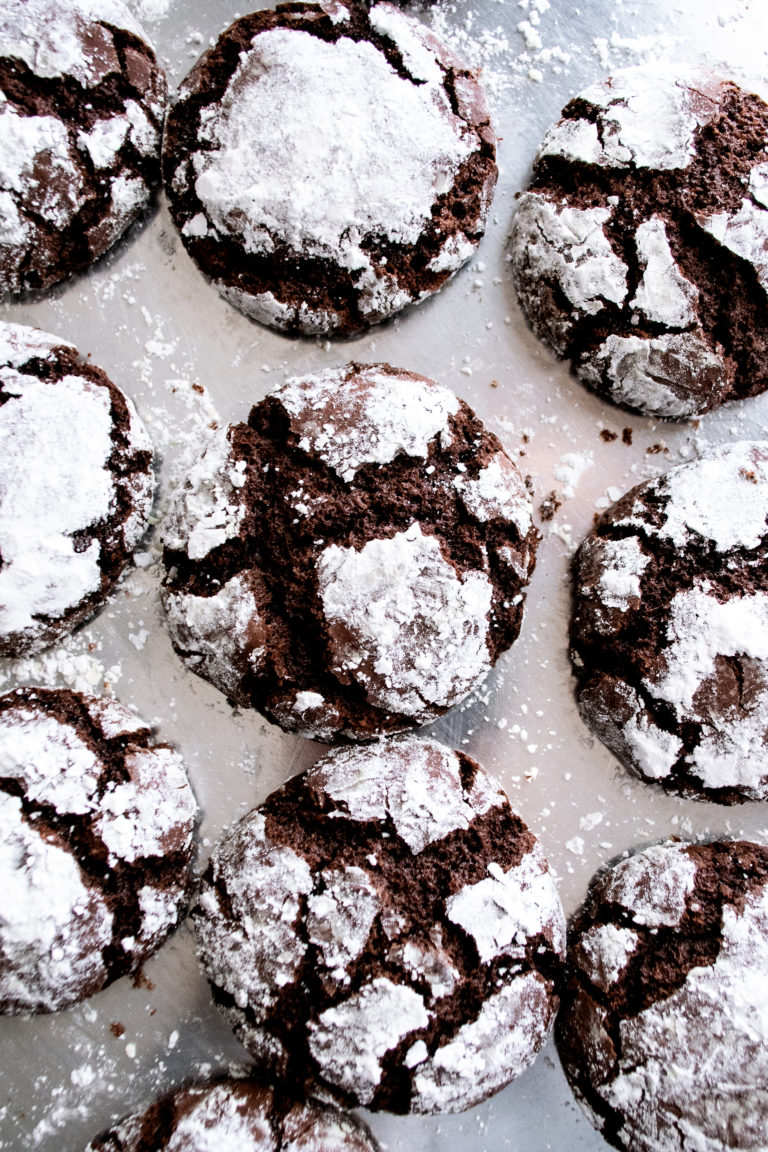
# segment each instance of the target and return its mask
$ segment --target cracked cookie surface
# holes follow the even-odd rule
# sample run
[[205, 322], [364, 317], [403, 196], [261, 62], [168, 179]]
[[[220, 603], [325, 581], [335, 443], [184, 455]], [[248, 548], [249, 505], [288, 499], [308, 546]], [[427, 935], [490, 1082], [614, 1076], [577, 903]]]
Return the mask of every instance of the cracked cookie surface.
[[235, 825], [216, 848], [193, 913], [203, 963], [218, 1005], [258, 1064], [301, 1091], [323, 1091], [345, 1104], [401, 1113], [456, 1112], [476, 1104], [513, 1079], [531, 1062], [543, 1044], [555, 1013], [564, 937], [563, 908], [537, 840], [513, 811], [501, 789], [473, 760], [433, 742], [408, 737], [328, 753], [310, 771], [293, 779]]
[[348, 334], [378, 322], [433, 293], [472, 256], [482, 234], [496, 179], [495, 140], [484, 98], [474, 75], [429, 30], [391, 4], [329, 3], [293, 3], [243, 17], [226, 30], [188, 75], [168, 116], [164, 147], [164, 176], [174, 221], [191, 256], [228, 300], [259, 321], [288, 332]]
[[145, 208], [160, 179], [160, 141], [166, 98], [166, 80], [136, 20], [119, 0], [0, 0], [0, 295], [43, 291], [71, 273], [84, 269], [108, 250]]
[[725, 803], [768, 798], [768, 771], [765, 760], [768, 720], [768, 443], [742, 442], [723, 447], [631, 490], [604, 514], [575, 557], [571, 645], [580, 711], [586, 722], [631, 771], [672, 791]]
[[174, 645], [188, 665], [237, 703], [258, 708], [282, 727], [324, 740], [365, 739], [428, 722], [465, 697], [515, 639], [521, 626], [524, 591], [533, 568], [537, 539], [529, 491], [498, 441], [455, 394], [426, 378], [386, 365], [352, 365], [285, 383], [252, 409], [247, 423], [218, 429], [174, 498], [164, 529], [166, 577], [163, 594]]
[[151, 443], [131, 401], [98, 368], [82, 358], [71, 344], [39, 330], [0, 322], [0, 656], [14, 657], [39, 650], [65, 635], [97, 611], [113, 587], [147, 527], [154, 491]]
[[762, 1149], [768, 1145], [768, 1059], [765, 984], [768, 977], [768, 848], [748, 842], [718, 842], [706, 844], [654, 846], [629, 857], [597, 878], [569, 933], [568, 972], [555, 1038], [571, 1087], [609, 1143], [634, 1152], [724, 1152], [729, 1149]]
[[714, 75], [683, 76], [667, 71], [631, 68], [585, 90], [564, 108], [561, 120], [548, 132], [537, 153], [531, 185], [519, 200], [512, 228], [511, 255], [519, 299], [537, 335], [571, 363], [576, 374], [599, 394], [631, 410], [681, 420], [709, 410], [725, 400], [757, 395], [768, 388], [768, 106], [759, 98]]
[[214, 1083], [183, 1088], [150, 1106], [146, 1111], [128, 1117], [88, 1146], [86, 1152], [249, 1152], [378, 1152], [378, 1146], [364, 1124], [353, 1115], [315, 1101], [295, 1102], [269, 1086], [250, 1080], [223, 1079]]
[[188, 898], [196, 805], [178, 754], [169, 746], [152, 743], [150, 729], [133, 712], [111, 699], [85, 695], [64, 689], [21, 688], [0, 697], [0, 871], [4, 899], [0, 913], [0, 1011], [6, 1014], [58, 1011], [94, 994], [117, 978], [136, 969], [158, 947], [180, 919]]

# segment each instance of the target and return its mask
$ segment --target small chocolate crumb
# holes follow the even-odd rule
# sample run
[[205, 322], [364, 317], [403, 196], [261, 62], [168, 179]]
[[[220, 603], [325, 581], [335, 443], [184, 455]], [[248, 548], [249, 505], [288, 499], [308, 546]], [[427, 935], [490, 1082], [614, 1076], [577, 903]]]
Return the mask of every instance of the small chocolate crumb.
[[627, 445], [632, 446], [633, 432], [632, 428], [627, 426], [622, 431], [622, 442]]
[[603, 428], [600, 432], [600, 437], [606, 442], [613, 442], [618, 438], [618, 434], [608, 429]]

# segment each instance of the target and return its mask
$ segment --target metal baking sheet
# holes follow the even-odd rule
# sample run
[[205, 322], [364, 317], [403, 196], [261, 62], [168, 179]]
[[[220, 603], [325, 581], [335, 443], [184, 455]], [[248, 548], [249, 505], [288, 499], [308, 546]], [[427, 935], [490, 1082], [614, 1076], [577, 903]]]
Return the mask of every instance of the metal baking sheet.
[[[428, 730], [441, 741], [468, 751], [501, 779], [518, 811], [540, 837], [557, 877], [568, 914], [577, 907], [595, 870], [624, 851], [674, 835], [768, 837], [768, 809], [753, 803], [733, 810], [672, 798], [627, 777], [609, 753], [589, 736], [575, 709], [566, 648], [569, 558], [599, 509], [632, 484], [721, 441], [768, 436], [768, 397], [731, 405], [692, 424], [668, 425], [628, 416], [588, 394], [537, 342], [522, 319], [510, 281], [506, 245], [515, 194], [524, 184], [535, 146], [568, 97], [618, 66], [650, 60], [723, 61], [764, 88], [768, 77], [768, 14], [763, 0], [584, 0], [579, 8], [569, 0], [442, 0], [413, 9], [483, 70], [499, 134], [501, 175], [489, 227], [475, 259], [442, 292], [419, 308], [350, 342], [288, 339], [250, 321], [224, 302], [195, 269], [176, 237], [164, 203], [89, 275], [66, 284], [45, 300], [1, 307], [3, 317], [41, 327], [73, 341], [134, 398], [155, 441], [161, 481], [159, 519], [175, 472], [193, 455], [196, 437], [212, 420], [244, 420], [251, 404], [288, 376], [354, 359], [387, 361], [435, 377], [468, 401], [533, 477], [537, 504], [554, 491], [563, 504], [545, 524], [521, 638], [474, 696]], [[145, 967], [140, 982], [125, 979], [78, 1007], [49, 1017], [0, 1019], [0, 1151], [76, 1152], [111, 1121], [190, 1077], [246, 1062], [246, 1054], [217, 1014], [197, 964], [192, 932], [185, 924]], [[112, 693], [134, 707], [183, 752], [202, 810], [201, 862], [224, 827], [318, 757], [323, 748], [229, 706], [217, 691], [185, 670], [171, 648], [159, 602], [158, 541], [154, 533], [100, 615], [64, 644], [34, 660], [0, 663], [0, 690], [22, 683], [50, 683]], [[367, 1117], [384, 1148], [404, 1152], [599, 1151], [606, 1146], [572, 1100], [551, 1041], [530, 1070], [492, 1100], [460, 1116], [425, 1118]], [[238, 14], [231, 0], [133, 0], [174, 86], [208, 42]], [[601, 429], [620, 433], [630, 427], [632, 444], [602, 439]]]

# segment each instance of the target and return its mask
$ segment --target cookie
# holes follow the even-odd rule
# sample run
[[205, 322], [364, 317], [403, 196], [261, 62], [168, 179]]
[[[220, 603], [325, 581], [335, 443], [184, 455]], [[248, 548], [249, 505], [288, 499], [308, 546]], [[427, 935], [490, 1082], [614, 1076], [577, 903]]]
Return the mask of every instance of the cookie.
[[208, 1084], [183, 1088], [152, 1105], [145, 1112], [129, 1116], [88, 1146], [85, 1152], [282, 1152], [378, 1152], [378, 1146], [365, 1125], [351, 1114], [315, 1101], [297, 1102], [288, 1099], [271, 1087], [252, 1081], [227, 1078]]
[[0, 879], [4, 896], [0, 910], [0, 1013], [55, 1012], [94, 994], [119, 977], [134, 970], [156, 950], [184, 912], [188, 894], [196, 807], [180, 758], [170, 746], [152, 743], [151, 730], [133, 712], [112, 700], [62, 689], [20, 688], [0, 697]]
[[310, 771], [292, 779], [231, 829], [214, 853], [193, 912], [203, 963], [218, 1005], [258, 1064], [299, 1091], [322, 1090], [346, 1104], [403, 1113], [457, 1112], [473, 1106], [513, 1079], [532, 1061], [544, 1041], [555, 1012], [564, 933], [563, 909], [537, 840], [511, 808], [503, 792], [475, 761], [433, 742], [408, 737], [329, 752]]
[[630, 410], [670, 419], [683, 419], [710, 410], [726, 400], [757, 395], [768, 387], [768, 104], [715, 74], [686, 77], [677, 71], [631, 68], [587, 89], [564, 107], [561, 120], [548, 132], [537, 154], [530, 188], [520, 198], [513, 224], [511, 256], [519, 299], [537, 335], [570, 362], [580, 379], [602, 396]]
[[72, 273], [83, 270], [105, 253], [145, 209], [160, 178], [160, 145], [167, 83], [139, 24], [119, 0], [0, 0], [0, 294], [15, 294], [45, 290]]
[[628, 1152], [724, 1152], [731, 1149], [761, 1149], [768, 1146], [768, 1016], [764, 991], [768, 977], [768, 848], [743, 841], [651, 847], [619, 863], [597, 879], [569, 934], [567, 986], [556, 1028], [557, 1043], [567, 1078], [591, 1119], [609, 1143]]
[[189, 254], [224, 297], [255, 319], [280, 330], [310, 334], [348, 334], [365, 328], [432, 294], [471, 257], [482, 235], [496, 180], [495, 140], [484, 98], [473, 73], [429, 30], [391, 4], [294, 3], [240, 17], [190, 71], [168, 115], [162, 167], [172, 215]]
[[585, 721], [631, 771], [674, 792], [728, 804], [768, 798], [768, 574], [768, 443], [743, 442], [727, 445], [631, 490], [603, 515], [576, 555], [574, 566], [575, 598], [570, 636], [580, 710]]
[[163, 594], [173, 641], [185, 662], [239, 705], [255, 707], [286, 729], [324, 740], [369, 738], [428, 722], [468, 695], [519, 633], [525, 587], [532, 571], [537, 540], [529, 494], [511, 459], [465, 404], [432, 380], [385, 365], [350, 365], [286, 383], [252, 408], [248, 422], [218, 429], [172, 502], [164, 530], [166, 575]]
[[71, 344], [35, 329], [0, 322], [0, 656], [15, 656], [37, 651], [63, 636], [98, 609], [120, 575], [147, 526], [154, 490], [151, 444], [130, 400], [95, 366], [82, 359]]

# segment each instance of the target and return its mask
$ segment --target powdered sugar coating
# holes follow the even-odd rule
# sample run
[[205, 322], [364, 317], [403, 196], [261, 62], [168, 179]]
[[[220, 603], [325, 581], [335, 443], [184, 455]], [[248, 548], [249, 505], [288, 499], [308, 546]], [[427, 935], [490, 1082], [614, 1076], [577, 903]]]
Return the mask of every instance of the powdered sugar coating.
[[695, 322], [697, 314], [696, 305], [700, 294], [698, 289], [681, 274], [674, 259], [669, 243], [663, 218], [655, 214], [649, 221], [640, 225], [635, 233], [638, 257], [643, 274], [635, 295], [629, 303], [650, 320], [674, 328], [683, 328]]
[[350, 675], [363, 687], [367, 700], [382, 709], [400, 712], [423, 723], [436, 705], [444, 709], [463, 697], [491, 668], [485, 633], [493, 590], [485, 573], [469, 572], [462, 579], [442, 554], [437, 538], [424, 534], [418, 522], [389, 539], [369, 541], [360, 551], [331, 545], [317, 559], [318, 586], [330, 638], [334, 671], [339, 675]]
[[[0, 699], [0, 807], [4, 829], [1, 868], [5, 898], [0, 920], [0, 1004], [4, 1012], [55, 1011], [88, 996], [126, 971], [132, 970], [162, 942], [177, 920], [185, 898], [196, 806], [178, 755], [171, 748], [149, 746], [149, 729], [118, 703], [62, 691], [20, 689]], [[93, 869], [93, 860], [103, 859], [105, 875], [98, 880]], [[122, 960], [115, 960], [114, 943], [123, 941]], [[22, 799], [6, 790], [21, 789]]]
[[[582, 546], [576, 564], [577, 603], [573, 626], [574, 649], [580, 682], [579, 697], [584, 717], [628, 767], [669, 788], [730, 803], [768, 795], [764, 759], [768, 730], [768, 603], [762, 559], [768, 528], [768, 450], [760, 441], [728, 444], [632, 491], [616, 505]], [[649, 616], [644, 608], [648, 601], [655, 605]]]
[[[495, 176], [493, 137], [476, 80], [415, 20], [388, 3], [339, 18], [334, 5], [304, 6], [278, 18], [260, 12], [236, 21], [184, 82], [166, 141], [166, 175], [177, 225], [191, 251], [228, 299], [264, 322], [308, 333], [354, 330], [380, 321], [434, 291], [471, 254], [482, 232]], [[327, 285], [300, 284], [296, 262], [326, 273]], [[234, 247], [239, 255], [224, 273], [210, 252]], [[438, 210], [455, 197], [465, 199], [462, 212]], [[220, 73], [217, 98], [209, 96], [209, 73]], [[423, 245], [432, 262], [419, 268], [413, 258]], [[473, 188], [464, 171], [474, 164], [481, 174]], [[473, 90], [469, 100], [457, 91], [460, 80]], [[227, 50], [237, 44], [235, 59]]]
[[188, 476], [173, 493], [164, 530], [166, 576], [163, 597], [174, 645], [190, 668], [211, 681], [237, 704], [257, 707], [284, 728], [323, 740], [368, 739], [434, 719], [473, 689], [519, 632], [524, 588], [532, 570], [537, 537], [528, 489], [510, 457], [461, 400], [431, 380], [386, 364], [351, 364], [290, 381], [268, 394], [244, 423], [218, 429], [208, 438]]
[[458, 410], [458, 401], [455, 395], [427, 378], [410, 375], [406, 377], [384, 372], [376, 366], [361, 366], [354, 380], [348, 381], [347, 369], [329, 370], [318, 376], [292, 380], [277, 390], [275, 395], [291, 416], [291, 429], [299, 438], [299, 446], [323, 460], [346, 481], [351, 481], [360, 467], [368, 463], [386, 464], [400, 454], [426, 459], [430, 443], [438, 435], [448, 435], [448, 417]]
[[[473, 762], [430, 741], [401, 738], [374, 746], [333, 751], [238, 823], [215, 852], [197, 908], [193, 910], [204, 965], [222, 1009], [258, 1063], [307, 1090], [317, 1085], [347, 1102], [398, 1111], [461, 1111], [499, 1088], [531, 1061], [546, 1037], [556, 1005], [552, 973], [564, 948], [564, 919], [558, 895], [536, 840], [512, 813], [500, 788]], [[493, 909], [492, 947], [479, 917]], [[495, 890], [484, 891], [489, 875]]]
[[[153, 492], [153, 478], [149, 461], [149, 440], [131, 405], [102, 375], [79, 366], [71, 345], [19, 325], [3, 325], [2, 344], [9, 358], [0, 367], [0, 393], [6, 398], [0, 409], [0, 646], [8, 655], [43, 647], [93, 611], [116, 578], [147, 523]], [[39, 355], [47, 362], [49, 375], [43, 379], [32, 363]], [[119, 440], [121, 423], [127, 423], [122, 446]]]
[[[2, 0], [0, 7], [0, 56], [19, 66], [22, 95], [11, 86], [0, 94], [0, 208], [4, 220], [0, 233], [0, 290], [13, 293], [46, 288], [101, 255], [135, 219], [149, 201], [151, 188], [158, 178], [160, 133], [165, 100], [165, 83], [139, 25], [120, 0], [74, 0], [64, 5], [45, 0]], [[66, 87], [77, 85], [83, 99], [72, 101]], [[37, 106], [46, 108], [48, 115], [35, 112]]]
[[674, 927], [679, 923], [686, 908], [688, 897], [693, 890], [696, 873], [696, 864], [687, 853], [684, 846], [654, 846], [623, 860], [609, 875], [603, 890], [606, 901], [618, 904], [628, 911], [634, 924], [655, 928], [662, 926]]
[[[723, 1152], [728, 1149], [765, 1147], [767, 1139], [765, 1075], [768, 1064], [768, 1016], [762, 991], [768, 970], [768, 893], [765, 849], [754, 844], [725, 843], [699, 846], [661, 846], [632, 856], [635, 876], [642, 877], [644, 862], [652, 865], [639, 888], [640, 908], [625, 890], [625, 906], [637, 925], [659, 923], [645, 920], [642, 907], [648, 890], [660, 886], [657, 903], [671, 896], [681, 916], [663, 919], [671, 928], [663, 933], [638, 929], [626, 963], [616, 972], [617, 937], [627, 931], [614, 926], [617, 916], [609, 909], [613, 894], [610, 874], [598, 883], [575, 927], [573, 959], [582, 990], [569, 992], [558, 1038], [567, 1074], [595, 1123], [614, 1146], [645, 1152], [670, 1152], [681, 1148]], [[678, 889], [680, 861], [685, 856], [689, 863]], [[592, 914], [609, 920], [599, 927], [589, 927]], [[698, 942], [688, 955], [694, 933]]]

